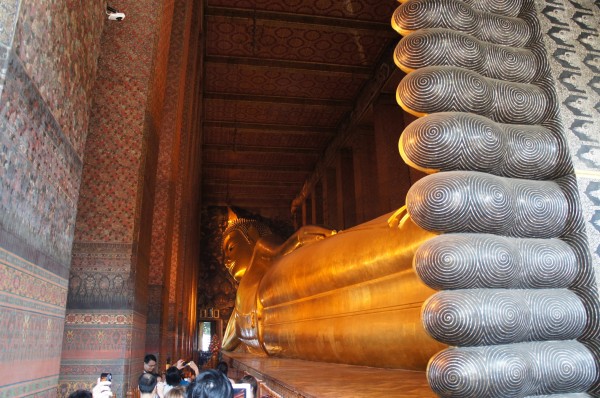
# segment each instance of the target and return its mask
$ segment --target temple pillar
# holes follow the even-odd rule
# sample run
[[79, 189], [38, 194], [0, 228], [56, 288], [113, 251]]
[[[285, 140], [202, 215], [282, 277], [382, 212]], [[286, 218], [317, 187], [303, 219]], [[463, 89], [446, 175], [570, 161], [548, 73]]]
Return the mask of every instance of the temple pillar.
[[359, 131], [353, 143], [355, 184], [356, 210], [357, 224], [373, 219], [381, 215], [379, 211], [379, 201], [376, 194], [378, 191], [378, 181], [375, 148], [375, 143], [373, 131]]
[[392, 97], [382, 96], [373, 106], [374, 116], [375, 158], [377, 163], [379, 214], [383, 214], [404, 205], [407, 192], [411, 185], [409, 168], [400, 157], [398, 149], [398, 141], [405, 125], [403, 112]]
[[337, 211], [337, 215], [340, 226], [343, 229], [356, 225], [356, 197], [354, 179], [354, 166], [352, 148], [342, 148], [339, 153], [337, 160], [337, 200], [339, 204]]
[[338, 212], [337, 210], [339, 206], [338, 202], [337, 187], [337, 175], [336, 168], [332, 167], [328, 167], [324, 174], [322, 184], [323, 184], [324, 224], [335, 229], [341, 229], [341, 225], [338, 221]]
[[106, 22], [102, 37], [97, 79], [85, 154], [75, 230], [63, 345], [60, 384], [66, 394], [76, 385], [91, 387], [101, 372], [111, 372], [113, 376], [112, 390], [118, 396], [124, 396], [142, 371], [145, 348], [152, 218], [158, 149], [173, 9], [173, 2], [137, 1], [121, 1], [118, 7], [130, 17], [123, 23]]
[[322, 225], [324, 221], [323, 220], [323, 196], [322, 183], [316, 184], [313, 192], [311, 196], [312, 206], [312, 224], [318, 225]]
[[[166, 96], [163, 108], [163, 115], [160, 133], [160, 149], [156, 180], [156, 190], [152, 226], [152, 250], [150, 259], [148, 320], [146, 336], [146, 352], [157, 355], [160, 368], [164, 369], [167, 359], [177, 355], [176, 345], [175, 310], [176, 295], [170, 294], [177, 286], [177, 280], [181, 273], [177, 271], [177, 256], [172, 256], [174, 236], [177, 236], [175, 216], [175, 203], [177, 191], [183, 181], [179, 176], [182, 170], [189, 173], [181, 163], [186, 157], [181, 155], [182, 147], [190, 146], [189, 122], [184, 123], [184, 115], [190, 112], [186, 109], [194, 104], [194, 98], [187, 90], [188, 85], [193, 86], [195, 80], [198, 42], [198, 25], [195, 19], [194, 2], [178, 0], [175, 5], [173, 23], [171, 34], [167, 74]], [[185, 347], [190, 344], [185, 340]], [[188, 287], [182, 289], [187, 292]]]

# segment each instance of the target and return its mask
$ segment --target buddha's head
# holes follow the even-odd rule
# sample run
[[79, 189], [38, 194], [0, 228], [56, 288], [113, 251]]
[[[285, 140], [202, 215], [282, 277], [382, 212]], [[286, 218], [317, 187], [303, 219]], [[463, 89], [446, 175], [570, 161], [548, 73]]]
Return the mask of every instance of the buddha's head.
[[224, 264], [235, 280], [239, 282], [245, 273], [251, 262], [255, 245], [262, 236], [270, 235], [271, 231], [268, 227], [258, 221], [240, 218], [230, 222], [223, 234], [222, 245], [224, 260]]

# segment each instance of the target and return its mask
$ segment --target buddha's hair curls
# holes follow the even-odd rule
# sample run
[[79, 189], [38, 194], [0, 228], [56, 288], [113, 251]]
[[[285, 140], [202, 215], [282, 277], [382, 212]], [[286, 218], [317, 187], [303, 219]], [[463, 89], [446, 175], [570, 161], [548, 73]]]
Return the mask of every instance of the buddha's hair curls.
[[244, 238], [249, 244], [256, 243], [251, 241], [249, 230], [253, 226], [258, 232], [260, 237], [272, 235], [272, 232], [268, 226], [259, 221], [250, 219], [243, 218], [239, 218], [229, 223], [227, 227], [223, 233], [222, 244], [225, 237], [235, 230], [239, 231], [244, 237]]

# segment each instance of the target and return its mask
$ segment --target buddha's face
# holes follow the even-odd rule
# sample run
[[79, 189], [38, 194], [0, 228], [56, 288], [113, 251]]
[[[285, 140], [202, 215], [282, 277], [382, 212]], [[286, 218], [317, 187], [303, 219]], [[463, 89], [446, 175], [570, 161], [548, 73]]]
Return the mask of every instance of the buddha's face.
[[234, 229], [225, 236], [223, 240], [223, 247], [224, 261], [225, 265], [235, 280], [239, 282], [250, 265], [254, 248], [254, 244], [248, 243], [242, 232]]

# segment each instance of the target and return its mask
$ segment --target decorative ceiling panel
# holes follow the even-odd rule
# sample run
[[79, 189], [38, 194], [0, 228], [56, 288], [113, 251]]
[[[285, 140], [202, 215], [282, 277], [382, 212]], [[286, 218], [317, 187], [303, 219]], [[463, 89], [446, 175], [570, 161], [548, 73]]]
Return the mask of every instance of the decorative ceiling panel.
[[346, 100], [353, 99], [365, 81], [364, 77], [346, 73], [339, 73], [328, 71], [324, 72], [320, 71], [275, 69], [268, 66], [258, 66], [238, 64], [207, 63], [205, 70], [210, 79], [206, 79], [205, 92], [216, 92], [236, 94], [269, 95], [283, 97], [292, 97], [330, 99], [342, 99]]
[[280, 0], [276, 1], [270, 0], [208, 0], [208, 6], [212, 7], [216, 6], [223, 7], [256, 10], [262, 10], [276, 12], [282, 12], [305, 15], [313, 15], [343, 18], [349, 18], [359, 20], [384, 22], [388, 23], [394, 10], [399, 5], [393, 1], [353, 0], [338, 1], [340, 0]]
[[250, 206], [254, 210], [291, 207], [292, 202], [312, 174], [329, 145], [335, 145], [349, 130], [372, 129], [369, 104], [375, 97], [371, 91], [372, 81], [378, 81], [381, 63], [389, 62], [398, 37], [389, 24], [398, 2], [387, 0], [206, 0], [204, 10], [203, 53], [202, 120], [203, 153], [202, 162], [203, 204]]
[[243, 101], [237, 102], [215, 99], [205, 100], [205, 120], [211, 120], [237, 122], [244, 123], [262, 123], [285, 124], [293, 120], [297, 125], [306, 126], [328, 127], [337, 126], [344, 114], [348, 112], [348, 108], [318, 106], [280, 103], [256, 102]]
[[203, 168], [203, 178], [207, 181], [213, 180], [234, 181], [251, 181], [256, 182], [260, 181], [267, 182], [271, 181], [286, 182], [297, 182], [302, 184], [307, 175], [306, 171], [296, 170], [253, 170], [249, 169], [220, 167], [217, 165], [205, 165]]
[[206, 147], [203, 153], [203, 158], [204, 162], [219, 164], [241, 164], [250, 166], [255, 165], [273, 165], [273, 167], [286, 166], [293, 166], [299, 169], [303, 169], [307, 171], [311, 171], [314, 164], [319, 156], [315, 153], [311, 154], [307, 153], [292, 153], [289, 151], [286, 153], [271, 153], [265, 152], [261, 153], [257, 151], [236, 151], [235, 148], [222, 150], [210, 147]]
[[378, 57], [389, 42], [390, 36], [379, 32], [357, 29], [340, 28], [335, 26], [316, 26], [284, 22], [256, 20], [243, 18], [209, 15], [207, 21], [206, 54], [236, 57], [256, 57], [272, 59], [301, 61], [306, 62], [365, 66], [372, 66], [377, 61]]
[[216, 127], [205, 127], [204, 131], [205, 135], [204, 144], [208, 146], [212, 145], [251, 146], [278, 148], [284, 147], [295, 148], [309, 148], [315, 150], [319, 150], [325, 146], [332, 138], [331, 134], [320, 132], [313, 133], [309, 130], [305, 132], [292, 133], [275, 130], [271, 131], [251, 130], [240, 128], [230, 127], [226, 128]]

